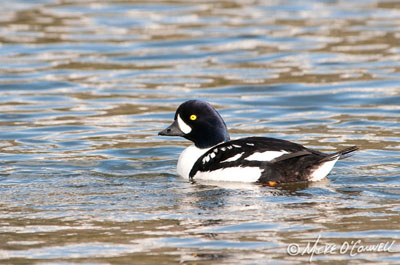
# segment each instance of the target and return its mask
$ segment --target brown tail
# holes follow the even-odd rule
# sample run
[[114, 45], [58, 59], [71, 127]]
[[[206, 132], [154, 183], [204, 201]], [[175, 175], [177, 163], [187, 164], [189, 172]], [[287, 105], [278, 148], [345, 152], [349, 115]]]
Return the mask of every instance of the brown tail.
[[322, 161], [328, 161], [333, 160], [339, 157], [339, 159], [342, 159], [348, 157], [346, 155], [359, 149], [357, 146], [352, 146], [347, 148], [332, 154], [330, 154], [321, 160]]

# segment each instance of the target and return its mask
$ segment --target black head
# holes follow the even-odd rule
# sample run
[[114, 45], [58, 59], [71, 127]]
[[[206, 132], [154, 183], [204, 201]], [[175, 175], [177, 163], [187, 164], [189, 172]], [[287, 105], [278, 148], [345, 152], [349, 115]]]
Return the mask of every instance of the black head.
[[176, 111], [174, 121], [170, 126], [159, 133], [159, 135], [168, 136], [181, 136], [193, 142], [199, 148], [207, 148], [222, 142], [225, 142], [229, 140], [229, 136], [226, 125], [219, 113], [208, 103], [200, 100], [190, 100], [181, 104]]

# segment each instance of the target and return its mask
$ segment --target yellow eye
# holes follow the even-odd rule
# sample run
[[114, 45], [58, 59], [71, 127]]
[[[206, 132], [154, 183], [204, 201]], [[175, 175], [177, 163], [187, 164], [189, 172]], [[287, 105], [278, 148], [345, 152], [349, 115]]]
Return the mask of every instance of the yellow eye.
[[193, 115], [190, 116], [190, 120], [194, 121], [195, 120], [197, 119], [197, 116], [193, 114]]

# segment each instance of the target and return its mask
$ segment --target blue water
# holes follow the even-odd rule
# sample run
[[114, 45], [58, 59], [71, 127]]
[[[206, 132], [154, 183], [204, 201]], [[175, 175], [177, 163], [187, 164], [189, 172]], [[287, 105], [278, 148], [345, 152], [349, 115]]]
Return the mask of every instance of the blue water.
[[[338, 1], [114, 1], [20, 1], [3, 4], [0, 15], [0, 264], [306, 264], [311, 260], [313, 264], [400, 264], [400, 165], [400, 32], [400, 6], [397, 1], [362, 0]], [[209, 101], [221, 114], [227, 123], [232, 138], [254, 135], [284, 138], [328, 153], [352, 145], [360, 146], [360, 150], [351, 157], [338, 163], [328, 178], [320, 182], [273, 187], [235, 183], [192, 183], [175, 175], [177, 157], [190, 142], [183, 139], [161, 137], [156, 134], [172, 121], [175, 109], [185, 100], [194, 98]], [[365, 247], [379, 244], [386, 245], [382, 250], [366, 251]], [[323, 251], [328, 245], [336, 248], [331, 254]], [[307, 252], [307, 244], [316, 248]]]

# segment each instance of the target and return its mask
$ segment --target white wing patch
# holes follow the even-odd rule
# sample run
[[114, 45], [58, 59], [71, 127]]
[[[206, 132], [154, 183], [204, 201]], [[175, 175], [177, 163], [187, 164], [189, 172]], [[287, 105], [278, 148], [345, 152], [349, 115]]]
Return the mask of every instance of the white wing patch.
[[178, 113], [177, 119], [178, 125], [180, 129], [183, 133], [188, 134], [191, 132], [192, 128], [183, 121], [179, 114]]
[[226, 168], [223, 168], [212, 171], [198, 172], [194, 175], [194, 180], [204, 180], [221, 181], [244, 182], [255, 182], [259, 179], [261, 175], [263, 170], [258, 167], [230, 167]]
[[228, 158], [222, 161], [221, 162], [221, 163], [226, 162], [233, 162], [239, 159], [240, 159], [244, 152], [237, 154], [234, 156]]
[[288, 154], [289, 152], [281, 150], [282, 151], [272, 151], [260, 152], [256, 152], [249, 156], [245, 158], [246, 160], [255, 161], [270, 161], [285, 154]]
[[206, 156], [202, 159], [202, 163], [205, 164], [207, 163], [212, 159], [216, 157], [216, 152], [215, 150], [217, 149], [214, 149], [213, 152], [212, 152]]

